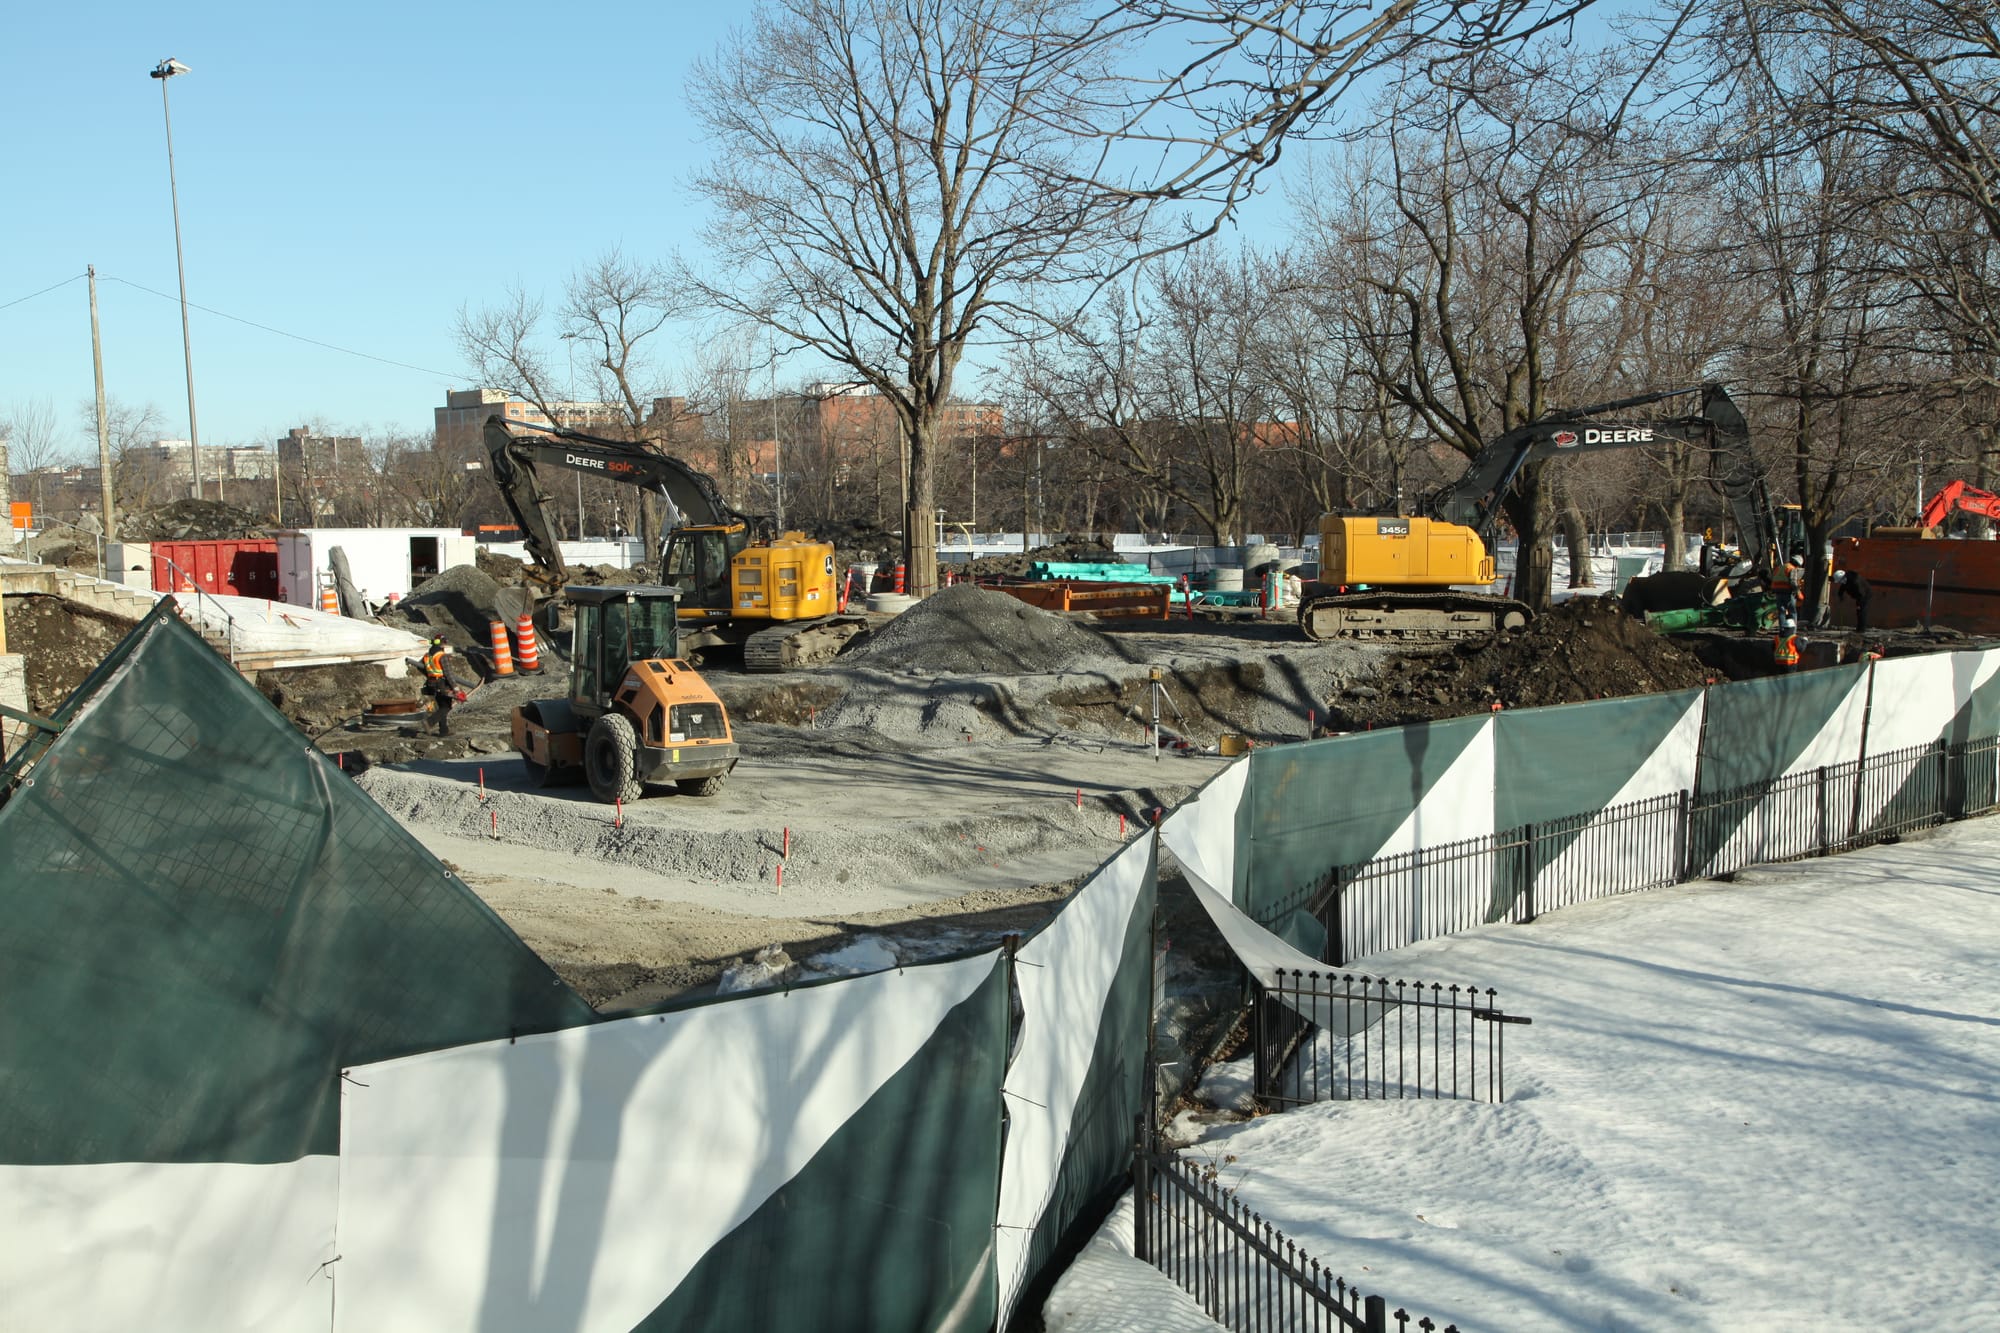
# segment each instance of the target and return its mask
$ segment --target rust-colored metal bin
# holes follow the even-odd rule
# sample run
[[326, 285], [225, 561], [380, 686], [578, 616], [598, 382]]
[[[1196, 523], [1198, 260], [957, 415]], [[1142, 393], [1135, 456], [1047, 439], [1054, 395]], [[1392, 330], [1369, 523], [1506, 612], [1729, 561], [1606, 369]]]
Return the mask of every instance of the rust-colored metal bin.
[[157, 592], [186, 593], [196, 590], [213, 595], [234, 595], [275, 599], [278, 595], [277, 566], [277, 544], [275, 540], [189, 540], [152, 542], [152, 587]]
[[[1870, 626], [1887, 629], [1938, 625], [1974, 633], [2000, 633], [2000, 540], [1872, 538], [1839, 540], [1835, 544], [1835, 567], [1852, 569], [1866, 578], [1872, 590]], [[1853, 607], [1841, 598], [1832, 603], [1835, 623], [1852, 624]]]

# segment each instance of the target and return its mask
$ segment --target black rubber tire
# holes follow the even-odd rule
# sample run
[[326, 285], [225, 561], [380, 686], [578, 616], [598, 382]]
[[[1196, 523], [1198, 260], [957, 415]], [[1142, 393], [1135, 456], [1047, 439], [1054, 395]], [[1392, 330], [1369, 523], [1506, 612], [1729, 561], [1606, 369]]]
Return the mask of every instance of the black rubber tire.
[[583, 756], [586, 778], [594, 795], [603, 802], [632, 801], [639, 798], [643, 787], [635, 774], [637, 737], [630, 721], [619, 713], [607, 713], [596, 720], [586, 739]]
[[710, 797], [716, 795], [722, 789], [728, 775], [724, 773], [697, 779], [687, 779], [679, 780], [676, 785], [679, 792], [696, 797]]

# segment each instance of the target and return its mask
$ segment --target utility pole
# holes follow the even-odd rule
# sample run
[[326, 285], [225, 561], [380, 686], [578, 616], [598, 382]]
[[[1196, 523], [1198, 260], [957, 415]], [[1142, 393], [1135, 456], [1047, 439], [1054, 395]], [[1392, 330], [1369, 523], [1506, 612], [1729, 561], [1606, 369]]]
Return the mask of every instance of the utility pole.
[[100, 467], [102, 522], [107, 542], [116, 538], [116, 528], [112, 464], [109, 446], [107, 408], [102, 360], [98, 301], [94, 265], [87, 265], [95, 389], [95, 416]]

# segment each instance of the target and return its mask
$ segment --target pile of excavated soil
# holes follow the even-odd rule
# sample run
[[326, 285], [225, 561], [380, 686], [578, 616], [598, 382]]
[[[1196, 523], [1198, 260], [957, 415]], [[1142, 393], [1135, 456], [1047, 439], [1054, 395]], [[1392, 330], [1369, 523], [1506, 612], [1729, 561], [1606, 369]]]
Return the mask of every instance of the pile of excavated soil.
[[1466, 651], [1402, 656], [1366, 683], [1349, 686], [1331, 701], [1329, 723], [1336, 731], [1421, 721], [1490, 711], [1496, 702], [1506, 708], [1545, 706], [1698, 687], [1714, 679], [1717, 672], [1681, 645], [1654, 632], [1613, 603], [1597, 598], [1579, 598], [1558, 606], [1520, 630]]
[[838, 660], [842, 663], [897, 671], [992, 675], [1033, 675], [1125, 662], [1115, 643], [1098, 631], [1027, 604], [1005, 594], [961, 584], [931, 596], [848, 648]]
[[262, 536], [269, 521], [266, 516], [223, 503], [189, 498], [154, 508], [120, 515], [118, 525], [121, 539], [131, 541], [243, 539]]
[[520, 587], [526, 584], [525, 563], [520, 559], [492, 552], [482, 547], [475, 550], [475, 566], [478, 571], [488, 576], [501, 586]]
[[[390, 679], [378, 663], [345, 663], [268, 669], [256, 673], [253, 684], [298, 730], [313, 737], [356, 717], [379, 701], [417, 699], [422, 681], [413, 671], [401, 679]], [[474, 675], [466, 663], [458, 662], [453, 665], [463, 679]]]
[[410, 595], [378, 614], [378, 621], [427, 636], [439, 632], [457, 650], [483, 654], [490, 646], [490, 623], [497, 618], [511, 627], [517, 617], [526, 611], [528, 599], [519, 587], [504, 587], [491, 575], [469, 564], [449, 567], [412, 591]]
[[138, 622], [128, 621], [48, 594], [7, 595], [4, 608], [8, 652], [24, 656], [29, 711], [44, 716], [52, 714]]
[[972, 578], [1028, 578], [1031, 565], [1038, 562], [1110, 563], [1120, 559], [1110, 545], [1100, 539], [1069, 539], [1020, 554], [982, 556], [966, 564], [952, 567], [959, 575]]

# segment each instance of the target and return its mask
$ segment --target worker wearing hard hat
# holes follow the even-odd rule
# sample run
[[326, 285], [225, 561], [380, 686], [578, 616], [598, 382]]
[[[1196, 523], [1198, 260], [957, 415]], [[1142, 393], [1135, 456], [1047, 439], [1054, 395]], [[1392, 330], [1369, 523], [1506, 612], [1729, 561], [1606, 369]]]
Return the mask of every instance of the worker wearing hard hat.
[[453, 705], [466, 697], [455, 681], [446, 660], [450, 650], [445, 638], [439, 634], [431, 639], [421, 664], [425, 677], [424, 691], [433, 699], [437, 735], [444, 736], [449, 734], [448, 718]]
[[1832, 575], [1835, 598], [1845, 597], [1853, 601], [1855, 607], [1856, 627], [1859, 634], [1865, 637], [1869, 627], [1869, 607], [1872, 596], [1872, 589], [1865, 577], [1856, 572], [1837, 568]]

